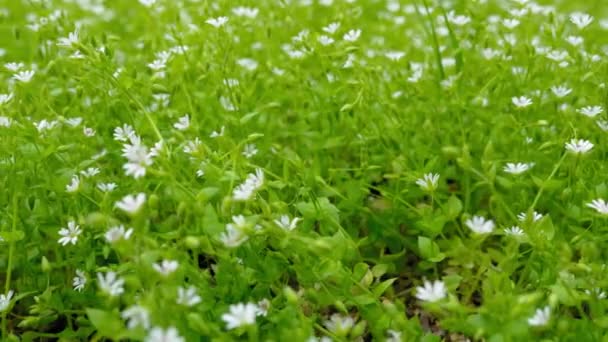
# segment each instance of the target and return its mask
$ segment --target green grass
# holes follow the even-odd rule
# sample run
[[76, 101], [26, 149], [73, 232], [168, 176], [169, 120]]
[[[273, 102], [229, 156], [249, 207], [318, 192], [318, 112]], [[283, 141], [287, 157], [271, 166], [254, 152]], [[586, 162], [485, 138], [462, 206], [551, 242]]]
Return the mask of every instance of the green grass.
[[[563, 341], [608, 341], [607, 257], [608, 237], [608, 170], [607, 71], [608, 24], [603, 1], [543, 1], [402, 1], [366, 0], [262, 1], [247, 5], [244, 1], [158, 0], [149, 6], [136, 1], [16, 1], [0, 3], [0, 281], [1, 340], [16, 341], [140, 340], [151, 341], [369, 341]], [[573, 12], [589, 13], [594, 20], [584, 27], [585, 18]], [[567, 147], [581, 138], [594, 145]]]

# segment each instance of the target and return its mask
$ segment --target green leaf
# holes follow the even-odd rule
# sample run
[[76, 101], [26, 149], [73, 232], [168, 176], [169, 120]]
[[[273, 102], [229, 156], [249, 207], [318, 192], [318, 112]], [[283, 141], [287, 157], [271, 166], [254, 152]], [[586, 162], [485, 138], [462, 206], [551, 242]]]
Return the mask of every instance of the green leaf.
[[97, 330], [99, 335], [109, 338], [116, 339], [121, 333], [123, 329], [123, 323], [119, 316], [118, 312], [110, 312], [92, 308], [87, 308], [86, 311], [88, 317], [90, 321]]
[[9, 231], [0, 232], [0, 238], [1, 238], [3, 242], [7, 243], [20, 241], [20, 240], [24, 239], [25, 235], [25, 233], [24, 232], [20, 230], [16, 230], [16, 231], [9, 232]]
[[434, 242], [428, 238], [422, 236], [418, 236], [418, 248], [421, 256], [425, 259], [434, 262], [438, 262], [444, 259], [445, 255], [441, 253], [438, 245]]
[[445, 208], [447, 218], [450, 220], [453, 220], [457, 218], [461, 212], [463, 208], [463, 206], [461, 200], [457, 197], [453, 195], [448, 199], [447, 203], [446, 210]]
[[373, 293], [376, 297], [380, 297], [386, 290], [390, 288], [393, 283], [398, 279], [396, 278], [390, 278], [376, 285], [372, 291]]

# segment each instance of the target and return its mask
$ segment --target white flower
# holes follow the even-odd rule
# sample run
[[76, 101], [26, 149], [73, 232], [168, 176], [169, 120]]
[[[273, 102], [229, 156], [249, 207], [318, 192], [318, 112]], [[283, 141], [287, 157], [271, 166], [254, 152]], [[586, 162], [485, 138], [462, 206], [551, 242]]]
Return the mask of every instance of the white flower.
[[605, 299], [607, 296], [606, 292], [603, 291], [599, 288], [595, 288], [591, 290], [585, 290], [585, 293], [598, 299]]
[[94, 129], [89, 127], [83, 127], [83, 134], [88, 137], [92, 137], [95, 136], [96, 133]]
[[339, 314], [335, 313], [330, 318], [330, 319], [325, 321], [324, 324], [327, 329], [333, 333], [341, 335], [344, 335], [350, 331], [353, 327], [355, 323], [354, 319], [349, 316], [343, 316]]
[[17, 72], [25, 67], [24, 63], [18, 62], [9, 62], [4, 64], [4, 67], [8, 70], [12, 72]]
[[255, 174], [249, 174], [247, 178], [244, 183], [236, 187], [233, 191], [233, 199], [239, 201], [244, 201], [249, 200], [254, 193], [261, 188], [264, 182], [264, 174], [262, 169], [256, 169]]
[[236, 105], [234, 104], [230, 98], [224, 96], [220, 96], [219, 100], [222, 107], [227, 111], [236, 111], [237, 109]]
[[95, 167], [90, 167], [85, 170], [83, 170], [79, 173], [82, 175], [86, 178], [90, 178], [95, 176], [99, 174], [100, 173], [100, 169]]
[[215, 18], [211, 18], [205, 21], [208, 24], [217, 28], [224, 26], [228, 21], [229, 20], [227, 17], [223, 16]]
[[604, 215], [608, 215], [608, 203], [603, 199], [594, 199], [596, 200], [592, 200], [592, 202], [586, 204], [586, 206], [595, 210], [600, 214]]
[[0, 94], [0, 106], [7, 104], [13, 97], [13, 94], [11, 93], [7, 94]]
[[114, 130], [114, 139], [118, 141], [126, 141], [130, 139], [135, 135], [135, 130], [134, 132], [133, 127], [127, 124], [125, 124], [121, 127], [116, 127]]
[[[608, 131], [608, 121], [604, 120], [599, 120], [597, 121], [596, 122], [597, 126], [603, 131]], [[0, 125], [1, 127], [1, 123]]]
[[552, 50], [546, 54], [546, 57], [551, 60], [557, 62], [564, 62], [569, 56], [568, 52], [563, 50]]
[[109, 270], [105, 275], [101, 273], [97, 273], [98, 287], [104, 292], [109, 295], [113, 297], [121, 295], [124, 291], [124, 279], [120, 278], [115, 272]]
[[120, 240], [128, 240], [131, 236], [133, 232], [132, 228], [125, 230], [125, 227], [122, 225], [118, 225], [120, 226], [115, 226], [110, 228], [104, 235], [106, 241], [110, 243], [114, 243]]
[[148, 329], [150, 326], [150, 317], [149, 313], [147, 309], [139, 305], [133, 305], [125, 309], [121, 314], [122, 318], [127, 321], [127, 328], [130, 330], [137, 328], [139, 326], [143, 327], [144, 329]]
[[389, 51], [384, 53], [385, 57], [386, 57], [392, 61], [399, 61], [404, 55], [405, 57], [405, 53], [400, 51]]
[[[535, 211], [533, 213], [533, 222], [536, 222], [542, 219], [543, 217], [543, 215]], [[526, 212], [522, 212], [517, 215], [518, 220], [522, 221], [520, 222], [525, 222], [527, 219], [527, 214]]]
[[255, 144], [246, 144], [242, 153], [243, 155], [244, 156], [249, 159], [256, 155], [258, 152], [258, 151]]
[[507, 163], [504, 168], [503, 167], [504, 172], [517, 175], [523, 173], [527, 171], [534, 166], [534, 163], [523, 163], [519, 162], [517, 163]]
[[27, 83], [31, 81], [31, 80], [35, 74], [35, 71], [31, 70], [25, 70], [19, 72], [14, 75], [13, 74], [13, 79], [23, 83]]
[[71, 180], [71, 183], [67, 185], [66, 186], [66, 192], [71, 193], [77, 192], [80, 186], [80, 180], [78, 176], [76, 175], [74, 175]]
[[454, 11], [450, 11], [447, 16], [448, 21], [453, 24], [457, 26], [463, 26], [467, 24], [471, 21], [471, 18], [467, 16], [463, 15], [456, 15]]
[[186, 114], [178, 119], [178, 122], [177, 122], [172, 126], [181, 131], [183, 131], [189, 128], [190, 124], [190, 118], [188, 114]]
[[214, 131], [210, 134], [210, 138], [215, 138], [223, 136], [225, 131], [225, 126], [221, 126], [220, 130], [219, 132], [215, 131]]
[[562, 85], [558, 86], [553, 86], [552, 85], [551, 90], [556, 97], [561, 98], [562, 98], [568, 95], [572, 92], [572, 89], [566, 86]]
[[73, 221], [69, 221], [66, 228], [61, 228], [58, 235], [62, 236], [58, 241], [61, 245], [65, 246], [69, 243], [75, 245], [78, 240], [78, 238], [82, 231], [79, 226]]
[[259, 10], [256, 8], [255, 8], [239, 6], [232, 9], [232, 13], [236, 16], [241, 17], [245, 17], [251, 19], [253, 19], [257, 17]]
[[147, 342], [183, 342], [186, 340], [180, 336], [178, 330], [174, 327], [170, 327], [166, 329], [158, 328], [160, 327], [156, 327], [151, 329], [148, 335], [144, 341]]
[[57, 46], [70, 48], [73, 47], [78, 44], [79, 40], [78, 34], [78, 30], [73, 31], [75, 32], [70, 32], [67, 37], [63, 37], [58, 39]]
[[82, 123], [83, 119], [80, 117], [74, 117], [72, 118], [66, 119], [65, 122], [66, 123], [70, 126], [72, 127], [76, 127], [80, 125]]
[[86, 275], [84, 271], [78, 269], [75, 271], [76, 275], [77, 276], [73, 277], [73, 282], [72, 282], [74, 290], [80, 292], [83, 290], [86, 285], [87, 281]]
[[166, 60], [158, 59], [157, 59], [150, 63], [149, 62], [148, 67], [154, 71], [157, 72], [159, 72], [166, 68]]
[[582, 139], [571, 139], [570, 142], [566, 143], [565, 146], [567, 150], [577, 154], [583, 154], [589, 152], [594, 146], [592, 143], [586, 140]]
[[326, 35], [322, 35], [318, 37], [317, 40], [321, 45], [326, 46], [330, 45], [334, 43], [334, 39]]
[[201, 297], [197, 293], [197, 289], [193, 286], [187, 287], [189, 288], [178, 287], [178, 293], [177, 304], [186, 306], [190, 307], [194, 306], [198, 304], [202, 301]]
[[547, 324], [549, 322], [551, 314], [551, 310], [549, 306], [545, 306], [547, 307], [537, 309], [532, 317], [528, 319], [528, 321], [529, 325], [534, 326], [543, 326]]
[[226, 227], [226, 231], [220, 234], [219, 240], [227, 247], [234, 248], [239, 246], [243, 243], [248, 240], [248, 236], [241, 230], [229, 224]]
[[257, 308], [256, 315], [259, 316], [267, 316], [268, 312], [269, 309], [271, 304], [269, 300], [265, 298], [263, 299], [257, 303]]
[[447, 290], [444, 283], [441, 281], [437, 280], [431, 283], [425, 279], [423, 286], [418, 286], [416, 289], [416, 298], [417, 298], [423, 301], [432, 302], [436, 302], [446, 297], [447, 295]]
[[12, 290], [9, 290], [7, 294], [0, 294], [0, 312], [3, 312], [7, 310], [10, 305], [12, 297], [13, 297], [14, 293]]
[[344, 40], [349, 42], [353, 42], [357, 41], [360, 37], [362, 31], [359, 29], [352, 29], [348, 31], [348, 32], [344, 34], [343, 38]]
[[168, 260], [164, 259], [161, 263], [155, 263], [152, 265], [155, 270], [160, 274], [163, 276], [167, 276], [176, 271], [179, 265], [178, 261], [172, 260]]
[[426, 191], [433, 191], [437, 188], [440, 175], [439, 174], [427, 173], [421, 178], [416, 180], [416, 184]]
[[529, 98], [525, 96], [522, 96], [518, 97], [514, 97], [512, 98], [512, 102], [516, 107], [520, 108], [524, 108], [529, 106], [533, 104], [533, 101]]
[[340, 23], [338, 22], [333, 22], [328, 25], [322, 28], [323, 31], [327, 33], [332, 35], [337, 32], [340, 27]]
[[580, 29], [583, 29], [593, 22], [594, 18], [588, 14], [579, 12], [576, 12], [571, 14], [569, 18], [571, 22], [575, 25]]
[[573, 36], [571, 35], [565, 38], [566, 42], [567, 42], [573, 46], [578, 46], [584, 43], [584, 38], [579, 36]]
[[0, 127], [4, 127], [8, 128], [11, 127], [12, 123], [12, 119], [8, 117], [4, 116], [0, 116]]
[[474, 232], [478, 234], [484, 234], [491, 233], [494, 229], [495, 223], [491, 220], [487, 220], [483, 217], [479, 216], [475, 216], [471, 219], [466, 220], [464, 224]]
[[147, 7], [150, 7], [155, 4], [157, 0], [139, 0], [140, 4], [141, 4]]
[[577, 112], [586, 116], [592, 118], [602, 113], [604, 110], [602, 106], [589, 106], [578, 109]]
[[505, 228], [504, 231], [506, 235], [517, 236], [522, 236], [525, 234], [523, 230], [520, 227], [516, 226], [511, 226], [513, 227]]
[[236, 61], [237, 65], [241, 66], [242, 67], [248, 71], [252, 71], [256, 70], [258, 66], [258, 62], [256, 60], [249, 58], [241, 58]]
[[256, 305], [252, 303], [243, 304], [242, 302], [238, 304], [232, 305], [229, 308], [229, 313], [222, 314], [222, 319], [226, 324], [227, 329], [231, 330], [239, 327], [248, 325], [255, 324], [256, 318], [256, 314], [258, 309]]
[[34, 122], [34, 125], [39, 133], [43, 133], [47, 130], [53, 129], [58, 123], [56, 120], [48, 121], [44, 119], [38, 122]]
[[110, 192], [116, 189], [117, 187], [118, 186], [114, 183], [98, 183], [97, 186], [98, 189], [103, 192]]
[[146, 201], [146, 193], [140, 193], [136, 195], [128, 195], [124, 197], [120, 201], [115, 204], [115, 206], [129, 214], [134, 214], [138, 212]]
[[123, 165], [123, 169], [125, 169], [125, 174], [133, 176], [136, 179], [143, 177], [146, 173], [146, 168], [153, 163], [152, 159], [153, 155], [149, 152], [147, 147], [141, 143], [141, 139], [134, 134], [129, 137], [131, 144], [123, 144], [123, 156], [129, 161]]
[[274, 220], [274, 223], [281, 228], [285, 230], [290, 231], [294, 230], [297, 226], [297, 223], [302, 219], [297, 217], [293, 219], [289, 219], [291, 218], [287, 215], [282, 215], [279, 220]]

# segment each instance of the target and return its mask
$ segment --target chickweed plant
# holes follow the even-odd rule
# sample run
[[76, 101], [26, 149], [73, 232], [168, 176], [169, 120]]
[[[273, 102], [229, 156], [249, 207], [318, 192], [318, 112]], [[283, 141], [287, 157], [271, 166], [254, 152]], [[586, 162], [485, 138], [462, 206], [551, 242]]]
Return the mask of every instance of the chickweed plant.
[[0, 329], [3, 341], [608, 341], [608, 163], [608, 89], [608, 15], [604, 1], [482, 0], [115, 0], [17, 0], [0, 2]]

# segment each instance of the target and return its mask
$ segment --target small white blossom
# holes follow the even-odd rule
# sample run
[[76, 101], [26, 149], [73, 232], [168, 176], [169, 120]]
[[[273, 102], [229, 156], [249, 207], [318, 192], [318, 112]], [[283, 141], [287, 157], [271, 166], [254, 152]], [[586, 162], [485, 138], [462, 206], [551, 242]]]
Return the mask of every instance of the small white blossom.
[[186, 340], [180, 336], [178, 330], [174, 327], [170, 327], [166, 329], [158, 328], [160, 327], [156, 327], [151, 329], [149, 333], [144, 342], [183, 342]]
[[447, 290], [444, 283], [438, 280], [431, 282], [425, 280], [423, 286], [418, 286], [416, 289], [416, 297], [420, 300], [430, 302], [436, 302], [443, 299], [447, 296]]
[[279, 220], [274, 220], [274, 223], [279, 227], [285, 230], [290, 231], [294, 230], [297, 226], [297, 223], [302, 219], [297, 217], [296, 217], [292, 219], [287, 215], [282, 215]]
[[549, 321], [551, 316], [551, 311], [549, 306], [545, 306], [547, 307], [537, 309], [532, 317], [528, 319], [528, 324], [531, 326], [542, 326], [546, 325]]
[[146, 200], [146, 193], [140, 193], [136, 195], [128, 195], [124, 197], [118, 202], [116, 202], [115, 206], [120, 209], [129, 214], [134, 214], [138, 212], [142, 207]]
[[318, 37], [317, 40], [321, 45], [326, 46], [330, 45], [334, 43], [334, 39], [326, 35], [322, 35]]
[[193, 286], [187, 287], [189, 288], [178, 287], [178, 293], [177, 304], [186, 306], [190, 307], [194, 306], [198, 304], [202, 301], [201, 297], [197, 293], [197, 289]]
[[416, 184], [422, 188], [424, 190], [432, 192], [433, 191], [437, 189], [440, 176], [439, 174], [427, 173], [421, 178], [416, 180]]
[[13, 74], [13, 79], [23, 83], [27, 83], [30, 82], [35, 74], [35, 71], [31, 70], [26, 70], [18, 72], [14, 76]]
[[183, 131], [189, 128], [190, 124], [190, 118], [188, 114], [186, 114], [178, 119], [178, 122], [177, 122], [172, 126], [181, 131]]
[[118, 277], [117, 273], [113, 272], [114, 271], [110, 271], [104, 274], [98, 272], [97, 274], [98, 285], [101, 290], [110, 296], [115, 297], [121, 295], [124, 291], [124, 279]]
[[553, 86], [552, 85], [551, 90], [556, 97], [561, 98], [562, 98], [568, 95], [572, 92], [572, 89], [566, 86], [562, 85], [558, 86]]
[[258, 66], [258, 62], [256, 60], [249, 58], [241, 58], [236, 61], [237, 65], [241, 66], [242, 67], [248, 71], [252, 71], [256, 70]]
[[99, 174], [100, 173], [100, 169], [95, 167], [90, 167], [85, 170], [83, 170], [79, 173], [86, 178], [90, 178], [95, 176]]
[[66, 187], [66, 192], [71, 193], [77, 192], [80, 186], [80, 178], [76, 175], [74, 175], [71, 179], [71, 180], [70, 184], [67, 184]]
[[592, 118], [602, 113], [603, 113], [604, 110], [602, 106], [589, 106], [578, 109], [577, 112], [586, 116]]
[[6, 293], [8, 294], [0, 294], [0, 312], [5, 312], [9, 307], [11, 303], [11, 300], [14, 294], [13, 290], [10, 290]]
[[603, 199], [594, 199], [596, 200], [592, 200], [592, 202], [586, 204], [586, 206], [595, 210], [600, 214], [603, 215], [608, 215], [608, 203]]
[[[517, 217], [519, 221], [524, 222], [527, 220], [527, 214], [526, 212], [522, 212], [518, 214]], [[543, 217], [543, 215], [535, 211], [533, 213], [533, 222], [536, 222], [542, 219]]]
[[330, 319], [325, 321], [324, 324], [327, 329], [333, 333], [341, 335], [346, 335], [354, 326], [355, 322], [353, 318], [349, 316], [343, 316], [339, 314], [335, 313], [330, 318]]
[[511, 226], [513, 227], [505, 228], [504, 231], [506, 235], [507, 235], [519, 237], [523, 236], [525, 234], [524, 232], [520, 227], [516, 226]]
[[97, 186], [98, 189], [103, 192], [110, 192], [116, 189], [117, 187], [118, 186], [114, 183], [98, 183]]
[[231, 330], [243, 326], [255, 324], [256, 316], [258, 309], [256, 305], [252, 303], [240, 303], [229, 306], [229, 312], [222, 315], [222, 319], [226, 324], [227, 329]]
[[63, 37], [58, 39], [57, 44], [57, 46], [70, 48], [74, 47], [78, 44], [79, 40], [78, 34], [78, 30], [73, 31], [75, 32], [70, 32], [67, 37]]
[[358, 40], [360, 38], [361, 34], [361, 30], [359, 29], [352, 29], [348, 31], [348, 32], [344, 34], [343, 39], [346, 41], [350, 42], [354, 42]]
[[529, 98], [525, 96], [521, 96], [519, 97], [513, 97], [512, 99], [512, 103], [518, 108], [524, 108], [529, 106], [533, 104], [533, 101]]
[[576, 12], [571, 14], [569, 18], [572, 23], [580, 29], [583, 29], [593, 22], [594, 18], [588, 14], [579, 12]]
[[147, 309], [139, 305], [133, 305], [122, 311], [121, 316], [123, 319], [127, 321], [127, 328], [130, 330], [137, 328], [139, 326], [143, 327], [144, 329], [148, 329], [150, 326], [150, 317], [149, 313]]
[[256, 18], [259, 12], [260, 11], [256, 8], [239, 6], [232, 9], [232, 13], [236, 16], [241, 17], [245, 17], [251, 19], [252, 19]]
[[82, 231], [79, 226], [73, 221], [69, 221], [66, 229], [65, 227], [60, 229], [59, 234], [62, 237], [57, 241], [64, 246], [70, 243], [75, 245], [78, 240], [78, 238]]
[[122, 225], [118, 225], [120, 226], [115, 226], [110, 228], [104, 235], [106, 241], [110, 243], [114, 243], [120, 240], [128, 240], [131, 236], [133, 232], [132, 228], [127, 229]]
[[484, 234], [491, 233], [494, 229], [495, 225], [492, 220], [487, 220], [483, 217], [479, 216], [474, 216], [474, 217], [465, 221], [465, 225], [474, 232], [478, 234]]
[[215, 138], [223, 136], [225, 131], [225, 126], [221, 126], [219, 133], [218, 131], [214, 131], [210, 134], [210, 138]]
[[135, 130], [134, 132], [133, 127], [127, 124], [125, 124], [121, 127], [116, 127], [114, 130], [114, 139], [118, 141], [123, 141], [123, 142], [128, 140], [135, 135]]
[[271, 304], [269, 300], [265, 298], [258, 302], [256, 306], [257, 306], [256, 316], [267, 316], [268, 312], [269, 309]]
[[74, 290], [80, 292], [85, 288], [87, 281], [86, 275], [84, 271], [80, 270], [75, 270], [76, 275], [73, 279], [72, 285], [73, 285]]
[[244, 156], [249, 159], [256, 155], [258, 153], [258, 149], [257, 149], [255, 144], [246, 144], [242, 153], [243, 155]]
[[209, 19], [205, 21], [208, 24], [216, 28], [218, 28], [224, 26], [229, 20], [227, 17], [223, 16], [222, 17], [212, 18]]
[[594, 146], [592, 143], [586, 140], [582, 139], [571, 139], [570, 142], [566, 143], [565, 146], [567, 150], [577, 154], [583, 154], [589, 152]]
[[523, 163], [519, 162], [517, 163], [508, 163], [503, 167], [504, 172], [512, 174], [517, 175], [521, 174], [527, 171], [534, 166], [534, 163]]
[[11, 93], [7, 94], [0, 94], [0, 106], [2, 106], [8, 103], [13, 98], [13, 94]]
[[160, 274], [163, 276], [167, 276], [176, 271], [179, 265], [178, 261], [172, 260], [165, 260], [167, 259], [163, 260], [159, 263], [155, 263], [152, 265], [155, 270]]
[[4, 64], [4, 67], [8, 70], [12, 72], [17, 72], [24, 68], [25, 67], [24, 63], [18, 62], [9, 62]]
[[338, 30], [340, 27], [340, 23], [338, 22], [333, 22], [328, 25], [322, 28], [323, 31], [331, 35], [335, 34]]

